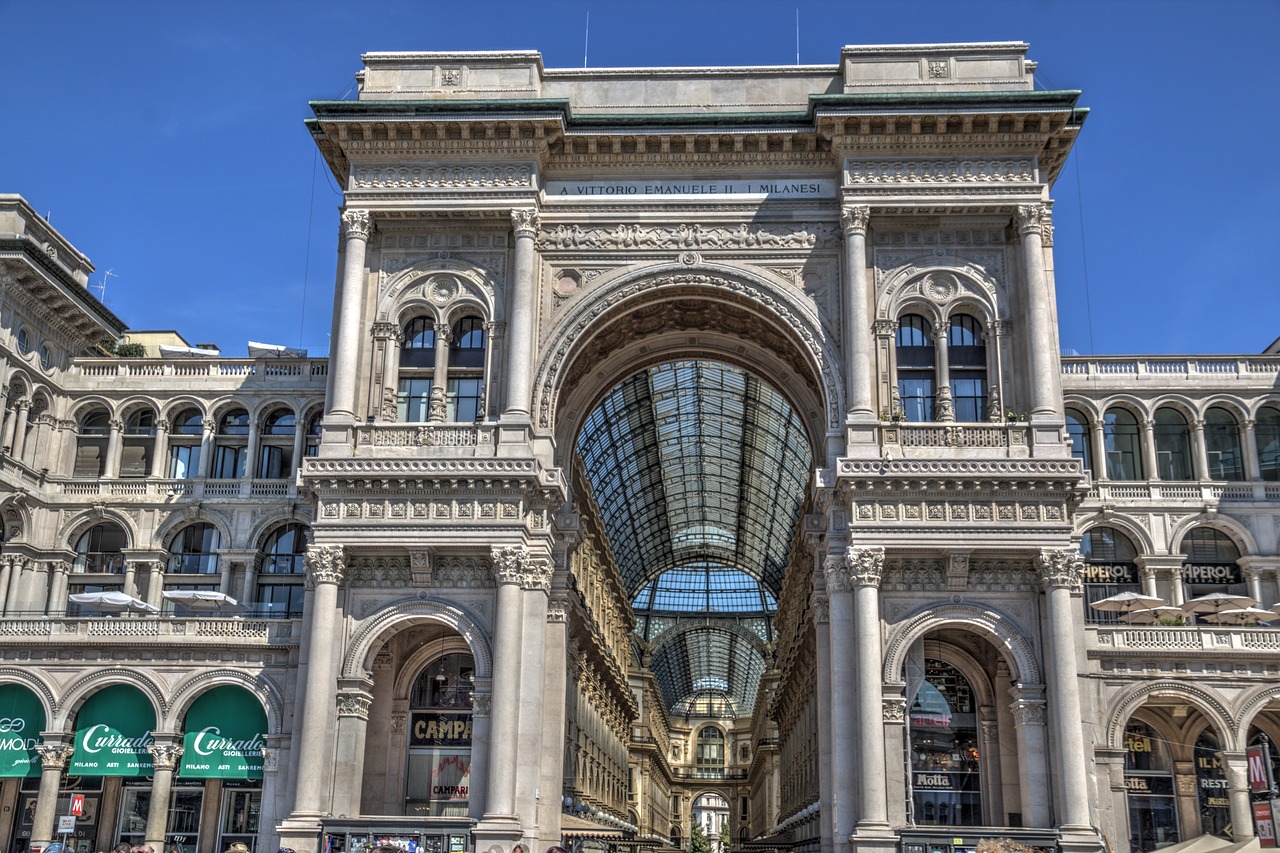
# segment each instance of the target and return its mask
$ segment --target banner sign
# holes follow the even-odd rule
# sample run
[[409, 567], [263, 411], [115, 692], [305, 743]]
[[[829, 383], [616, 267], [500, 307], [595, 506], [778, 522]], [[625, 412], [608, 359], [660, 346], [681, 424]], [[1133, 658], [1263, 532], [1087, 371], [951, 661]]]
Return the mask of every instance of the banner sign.
[[1235, 564], [1210, 564], [1204, 565], [1187, 563], [1182, 566], [1181, 571], [1183, 582], [1194, 584], [1238, 584], [1243, 583], [1243, 577], [1240, 567]]
[[1252, 804], [1256, 835], [1261, 847], [1273, 848], [1277, 846], [1277, 841], [1275, 833], [1275, 827], [1272, 814], [1272, 806], [1270, 802], [1260, 802]]
[[1252, 794], [1269, 794], [1271, 785], [1269, 766], [1269, 750], [1264, 749], [1262, 745], [1247, 746], [1246, 753], [1249, 787]]
[[267, 725], [266, 715], [259, 701], [244, 689], [234, 686], [223, 686], [209, 690], [193, 703], [185, 718], [183, 746], [179, 776], [190, 779], [214, 778], [244, 780], [261, 780], [263, 776], [263, 750]]
[[152, 776], [153, 760], [148, 748], [153, 742], [154, 710], [145, 696], [135, 688], [127, 685], [113, 685], [100, 691], [85, 702], [77, 716], [74, 749], [67, 775], [94, 776], [143, 777]]
[[1126, 776], [1124, 781], [1127, 791], [1132, 794], [1163, 796], [1172, 796], [1174, 792], [1172, 776]]
[[432, 801], [467, 801], [469, 796], [471, 760], [469, 752], [453, 752], [442, 750], [433, 755], [431, 765], [430, 793]]
[[471, 746], [472, 718], [470, 714], [413, 713], [410, 734], [410, 746], [420, 747], [441, 746]]
[[0, 685], [0, 778], [37, 777], [41, 774], [41, 762], [36, 747], [41, 742], [40, 733], [45, 727], [45, 716], [43, 706], [35, 694], [25, 687], [17, 684]]

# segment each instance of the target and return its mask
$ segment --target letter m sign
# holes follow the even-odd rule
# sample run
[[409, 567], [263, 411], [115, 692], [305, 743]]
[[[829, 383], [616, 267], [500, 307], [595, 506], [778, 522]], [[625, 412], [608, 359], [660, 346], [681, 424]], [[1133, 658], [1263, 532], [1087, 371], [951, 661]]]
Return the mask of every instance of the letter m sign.
[[71, 796], [70, 805], [70, 815], [77, 817], [83, 816], [84, 810], [84, 796], [80, 794], [75, 794]]
[[1270, 783], [1267, 756], [1263, 746], [1249, 746], [1246, 751], [1250, 792], [1266, 794], [1270, 792]]

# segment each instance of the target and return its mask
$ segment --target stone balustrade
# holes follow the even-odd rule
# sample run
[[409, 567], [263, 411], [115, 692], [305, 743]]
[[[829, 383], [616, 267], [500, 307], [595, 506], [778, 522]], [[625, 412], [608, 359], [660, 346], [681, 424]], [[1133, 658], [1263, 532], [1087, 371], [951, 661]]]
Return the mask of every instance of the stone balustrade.
[[258, 359], [192, 358], [172, 359], [150, 358], [125, 359], [109, 358], [77, 358], [66, 376], [68, 385], [77, 388], [93, 388], [109, 381], [111, 390], [149, 392], [172, 388], [187, 390], [193, 387], [192, 382], [197, 380], [201, 389], [218, 390], [239, 390], [256, 387], [286, 387], [303, 391], [324, 391], [328, 375], [328, 361], [324, 359], [294, 359], [282, 358]]
[[1112, 652], [1130, 651], [1147, 653], [1162, 651], [1183, 653], [1202, 652], [1217, 656], [1227, 651], [1264, 652], [1273, 654], [1280, 651], [1280, 628], [1272, 628], [1251, 626], [1235, 627], [1211, 625], [1191, 626], [1091, 626], [1086, 629], [1086, 644], [1091, 656]]
[[299, 494], [294, 480], [278, 479], [163, 479], [141, 478], [105, 479], [71, 478], [50, 478], [49, 485], [54, 492], [70, 498], [80, 498], [104, 496], [120, 499], [132, 498], [147, 501], [172, 499], [178, 497], [233, 499], [295, 499]]
[[1064, 391], [1081, 390], [1114, 380], [1117, 385], [1140, 383], [1146, 384], [1175, 383], [1185, 386], [1188, 380], [1206, 384], [1238, 383], [1273, 388], [1280, 375], [1280, 356], [1257, 355], [1253, 356], [1073, 356], [1060, 359]]
[[167, 646], [178, 644], [249, 647], [276, 646], [296, 646], [300, 638], [300, 620], [275, 620], [231, 617], [214, 617], [98, 616], [94, 617], [21, 617], [0, 619], [0, 646], [30, 646], [46, 640], [51, 644], [66, 646], [86, 645], [98, 647], [135, 644], [141, 638], [163, 640]]
[[491, 424], [413, 423], [378, 422], [356, 426], [357, 452], [363, 455], [395, 455], [494, 456], [496, 444], [496, 426]]

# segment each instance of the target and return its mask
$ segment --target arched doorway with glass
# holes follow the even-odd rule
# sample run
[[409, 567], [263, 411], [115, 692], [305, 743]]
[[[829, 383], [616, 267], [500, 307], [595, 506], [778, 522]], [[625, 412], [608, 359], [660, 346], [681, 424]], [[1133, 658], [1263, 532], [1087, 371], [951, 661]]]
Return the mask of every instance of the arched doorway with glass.
[[983, 826], [983, 788], [978, 706], [972, 686], [960, 669], [944, 660], [924, 658], [922, 672], [909, 673], [909, 691], [915, 690], [910, 699], [907, 718], [911, 773], [912, 808], [916, 825]]
[[1134, 853], [1153, 850], [1177, 842], [1180, 837], [1178, 812], [1175, 792], [1173, 760], [1168, 747], [1168, 740], [1150, 723], [1140, 719], [1132, 719], [1126, 727], [1124, 736], [1125, 758], [1125, 785], [1129, 813], [1130, 849]]
[[409, 719], [408, 762], [404, 800], [406, 814], [433, 817], [463, 817], [467, 816], [471, 778], [473, 657], [467, 652], [449, 652], [429, 662], [414, 680], [409, 699]]

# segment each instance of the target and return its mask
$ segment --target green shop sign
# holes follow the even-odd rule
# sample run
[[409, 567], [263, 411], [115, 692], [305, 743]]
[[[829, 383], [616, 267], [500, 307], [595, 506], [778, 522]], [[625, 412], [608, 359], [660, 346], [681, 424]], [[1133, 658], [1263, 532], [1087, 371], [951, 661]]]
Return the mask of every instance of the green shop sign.
[[242, 688], [231, 686], [222, 686], [210, 690], [195, 701], [186, 715], [182, 758], [179, 776], [185, 778], [213, 778], [243, 780], [261, 780], [263, 776], [263, 747], [267, 725], [266, 714], [258, 700]]
[[149, 701], [136, 688], [126, 685], [115, 685], [101, 690], [86, 701], [77, 716], [74, 750], [67, 775], [137, 777], [151, 776], [153, 769], [152, 756], [147, 748], [153, 743], [154, 711]]
[[41, 741], [40, 733], [45, 727], [45, 714], [41, 702], [28, 688], [15, 684], [2, 684], [0, 688], [0, 778], [37, 777], [41, 774], [41, 763], [36, 747]]

